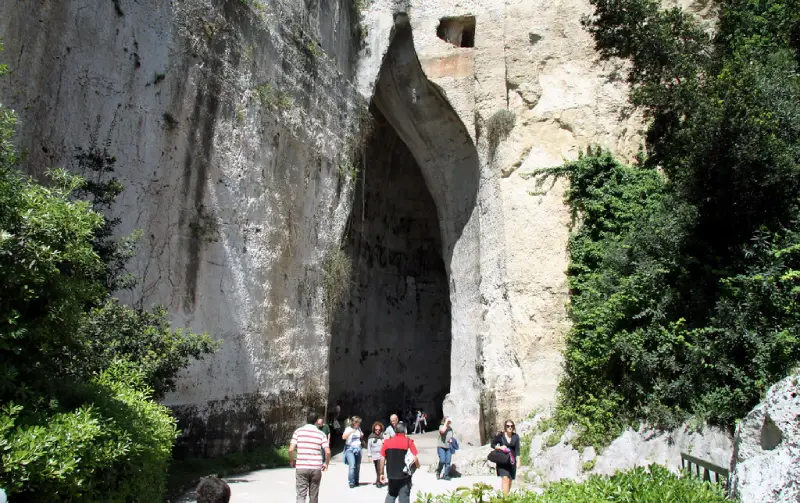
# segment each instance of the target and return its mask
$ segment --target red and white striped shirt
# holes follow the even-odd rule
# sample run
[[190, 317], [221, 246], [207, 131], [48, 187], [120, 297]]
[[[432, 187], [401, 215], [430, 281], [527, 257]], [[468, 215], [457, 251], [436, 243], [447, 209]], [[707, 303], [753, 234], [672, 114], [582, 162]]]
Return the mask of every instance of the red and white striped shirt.
[[291, 445], [295, 445], [297, 452], [295, 468], [300, 469], [305, 469], [318, 470], [322, 468], [324, 461], [324, 454], [323, 450], [329, 448], [327, 437], [323, 432], [314, 425], [308, 424], [295, 430], [291, 440]]

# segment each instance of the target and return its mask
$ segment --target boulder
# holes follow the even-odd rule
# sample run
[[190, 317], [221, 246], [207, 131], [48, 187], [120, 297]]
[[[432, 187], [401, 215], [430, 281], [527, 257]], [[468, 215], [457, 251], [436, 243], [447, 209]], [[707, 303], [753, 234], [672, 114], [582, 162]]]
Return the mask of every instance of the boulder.
[[742, 503], [800, 503], [800, 369], [770, 388], [764, 401], [749, 413], [738, 425], [734, 438], [734, 451], [731, 463], [729, 490], [731, 498], [739, 498]]
[[536, 434], [530, 437], [530, 467], [532, 481], [544, 483], [567, 479], [582, 481], [590, 474], [603, 474], [608, 475], [638, 467], [645, 467], [653, 463], [662, 465], [677, 473], [681, 467], [681, 452], [687, 453], [721, 466], [728, 466], [732, 450], [732, 439], [729, 434], [719, 428], [705, 427], [700, 432], [687, 425], [668, 431], [658, 430], [642, 425], [638, 430], [628, 429], [599, 453], [590, 447], [578, 450], [570, 444], [574, 434], [568, 429], [553, 446], [552, 431]]

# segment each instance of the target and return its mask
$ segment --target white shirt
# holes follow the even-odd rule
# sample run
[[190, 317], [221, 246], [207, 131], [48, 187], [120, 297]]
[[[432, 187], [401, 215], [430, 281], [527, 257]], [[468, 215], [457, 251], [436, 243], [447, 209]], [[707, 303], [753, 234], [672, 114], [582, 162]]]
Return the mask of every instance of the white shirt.
[[343, 435], [347, 435], [348, 433], [353, 432], [346, 440], [346, 447], [359, 448], [361, 447], [361, 441], [363, 434], [360, 428], [354, 430], [352, 427], [348, 427], [344, 430]]

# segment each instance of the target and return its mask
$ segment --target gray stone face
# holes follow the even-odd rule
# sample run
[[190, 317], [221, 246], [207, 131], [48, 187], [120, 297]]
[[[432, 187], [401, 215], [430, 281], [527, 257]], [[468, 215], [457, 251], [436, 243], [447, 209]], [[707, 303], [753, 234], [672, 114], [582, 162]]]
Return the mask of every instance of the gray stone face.
[[734, 451], [731, 461], [731, 477], [729, 487], [731, 498], [737, 498], [743, 503], [795, 503], [800, 500], [800, 371], [796, 371], [770, 388], [763, 402], [751, 411], [737, 426], [734, 441]]
[[[573, 158], [588, 144], [599, 144], [627, 157], [638, 150], [640, 118], [618, 118], [627, 96], [626, 86], [606, 79], [616, 65], [600, 62], [579, 19], [591, 8], [586, 0], [369, 0], [356, 21], [353, 0], [114, 0], [10, 0], [0, 3], [0, 29], [12, 75], [0, 80], [0, 100], [20, 112], [19, 146], [28, 152], [23, 168], [40, 176], [47, 165], [75, 168], [75, 147], [109, 149], [126, 191], [113, 209], [122, 235], [141, 228], [140, 249], [130, 268], [142, 281], [120, 297], [138, 307], [165, 303], [176, 325], [208, 331], [224, 343], [218, 353], [189, 367], [166, 402], [176, 411], [185, 434], [179, 449], [208, 455], [239, 449], [256, 440], [284, 441], [306, 410], [342, 402], [358, 415], [383, 415], [400, 400], [451, 416], [461, 443], [480, 445], [505, 417], [522, 417], [534, 408], [553, 404], [566, 329], [568, 211], [563, 202], [564, 183], [543, 195], [528, 173]], [[340, 251], [349, 258], [352, 274], [341, 303], [327, 303], [326, 261]], [[517, 117], [508, 137], [490, 149], [486, 129], [488, 119], [502, 109]], [[378, 133], [364, 149], [353, 149], [368, 102], [379, 119]], [[362, 172], [356, 179], [348, 174], [355, 160]]]
[[28, 152], [23, 168], [39, 176], [49, 165], [75, 168], [75, 147], [106, 149], [117, 158], [116, 173], [126, 188], [115, 209], [121, 235], [142, 229], [138, 253], [130, 270], [142, 279], [134, 290], [119, 295], [136, 306], [166, 304], [176, 325], [207, 331], [222, 342], [221, 351], [188, 369], [166, 403], [176, 411], [185, 434], [178, 451], [212, 455], [260, 440], [285, 441], [308, 407], [323, 409], [327, 399], [329, 330], [322, 303], [322, 257], [339, 246], [352, 199], [352, 185], [338, 169], [366, 104], [350, 84], [357, 47], [349, 2], [246, 2], [214, 0], [66, 1], [0, 2], [0, 29], [11, 74], [0, 81], [0, 101], [19, 112], [18, 145]]

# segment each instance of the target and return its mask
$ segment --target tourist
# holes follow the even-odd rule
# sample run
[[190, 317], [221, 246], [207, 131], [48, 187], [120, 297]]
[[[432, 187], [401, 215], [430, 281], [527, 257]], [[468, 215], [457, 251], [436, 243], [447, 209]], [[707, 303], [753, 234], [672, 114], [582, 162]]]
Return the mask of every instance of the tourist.
[[395, 436], [395, 428], [399, 422], [399, 417], [395, 414], [390, 415], [390, 426], [386, 428], [384, 436], [386, 438], [391, 438]]
[[437, 451], [439, 459], [439, 463], [437, 469], [437, 479], [450, 480], [449, 472], [451, 464], [452, 454], [450, 447], [454, 434], [451, 425], [452, 422], [450, 417], [446, 417], [442, 419], [438, 432], [439, 434], [437, 441]]
[[425, 415], [422, 409], [417, 410], [414, 429], [414, 434], [423, 433], [427, 424]]
[[350, 425], [346, 427], [342, 436], [345, 441], [345, 446], [344, 455], [345, 463], [349, 466], [348, 477], [349, 487], [353, 488], [359, 485], [360, 466], [362, 455], [362, 445], [363, 433], [360, 428], [361, 418], [353, 415]]
[[327, 440], [330, 446], [331, 438], [331, 431], [329, 426], [325, 423], [324, 418], [320, 417], [319, 417], [315, 423], [319, 430], [320, 429], [326, 436]]
[[367, 442], [367, 452], [374, 465], [376, 473], [376, 480], [375, 484], [378, 488], [382, 488], [380, 464], [383, 457], [381, 451], [384, 441], [383, 439], [384, 427], [381, 422], [375, 422], [372, 426], [372, 430]]
[[506, 420], [504, 427], [504, 431], [498, 434], [492, 442], [491, 447], [495, 449], [502, 450], [509, 454], [509, 463], [505, 464], [497, 464], [496, 469], [498, 477], [501, 477], [501, 486], [504, 496], [508, 495], [511, 488], [512, 482], [515, 478], [518, 465], [519, 465], [521, 444], [519, 436], [515, 433], [515, 423], [511, 420]]
[[195, 490], [197, 499], [197, 503], [229, 503], [231, 495], [231, 490], [228, 484], [215, 476], [203, 477]]
[[323, 471], [327, 469], [330, 463], [331, 453], [328, 441], [325, 435], [316, 425], [319, 416], [313, 413], [308, 416], [307, 424], [295, 430], [291, 439], [289, 449], [290, 466], [296, 467], [296, 483], [297, 503], [305, 503], [307, 495], [310, 503], [319, 503], [319, 490]]
[[[410, 503], [413, 469], [420, 466], [417, 449], [413, 440], [406, 436], [406, 425], [399, 422], [395, 427], [396, 435], [384, 442], [381, 451], [382, 458], [380, 462], [381, 480], [384, 484], [388, 483], [388, 493], [384, 503], [393, 503], [399, 498], [400, 503]], [[406, 464], [406, 454], [409, 450], [414, 457], [411, 467]]]

